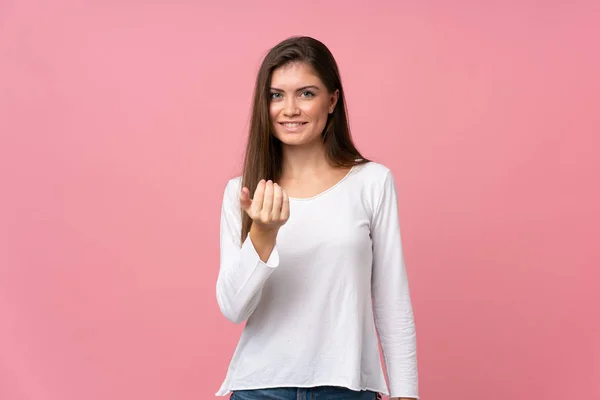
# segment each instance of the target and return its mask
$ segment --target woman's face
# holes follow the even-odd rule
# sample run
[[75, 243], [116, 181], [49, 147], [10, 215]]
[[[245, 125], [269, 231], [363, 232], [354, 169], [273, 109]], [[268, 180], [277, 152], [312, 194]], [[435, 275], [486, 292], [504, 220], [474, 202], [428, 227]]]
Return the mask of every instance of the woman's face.
[[291, 63], [275, 69], [272, 74], [270, 93], [270, 116], [276, 137], [283, 143], [287, 145], [300, 145], [313, 144], [317, 141], [321, 141], [321, 135], [325, 127], [329, 114], [333, 112], [339, 96], [338, 90], [330, 94], [319, 77], [314, 73], [312, 68], [307, 63]]

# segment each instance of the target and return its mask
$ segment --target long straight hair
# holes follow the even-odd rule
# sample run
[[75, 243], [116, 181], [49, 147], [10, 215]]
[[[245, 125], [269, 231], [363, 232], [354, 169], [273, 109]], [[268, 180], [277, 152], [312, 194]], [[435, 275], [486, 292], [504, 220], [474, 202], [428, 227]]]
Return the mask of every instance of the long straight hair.
[[[282, 143], [274, 136], [274, 130], [269, 111], [269, 97], [272, 74], [274, 70], [290, 63], [301, 62], [311, 66], [331, 95], [339, 89], [339, 97], [333, 113], [329, 115], [324, 129], [321, 135], [325, 148], [327, 158], [331, 165], [338, 167], [350, 167], [368, 162], [359, 152], [352, 141], [348, 120], [345, 97], [337, 64], [331, 52], [322, 42], [308, 36], [294, 36], [279, 43], [268, 52], [259, 69], [255, 84], [252, 111], [243, 167], [242, 184], [253, 194], [260, 180], [264, 179], [276, 182], [281, 178], [283, 160]], [[242, 211], [241, 243], [245, 242], [253, 221]]]

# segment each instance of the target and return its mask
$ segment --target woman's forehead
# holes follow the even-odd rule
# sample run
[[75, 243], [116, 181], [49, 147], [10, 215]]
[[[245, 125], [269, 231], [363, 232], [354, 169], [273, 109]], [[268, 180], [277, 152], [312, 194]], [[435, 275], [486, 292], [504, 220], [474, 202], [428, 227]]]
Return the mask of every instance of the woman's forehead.
[[271, 79], [271, 86], [281, 89], [290, 89], [307, 86], [314, 86], [321, 87], [322, 83], [319, 77], [315, 73], [311, 66], [305, 63], [290, 63], [292, 64], [287, 64], [274, 70]]

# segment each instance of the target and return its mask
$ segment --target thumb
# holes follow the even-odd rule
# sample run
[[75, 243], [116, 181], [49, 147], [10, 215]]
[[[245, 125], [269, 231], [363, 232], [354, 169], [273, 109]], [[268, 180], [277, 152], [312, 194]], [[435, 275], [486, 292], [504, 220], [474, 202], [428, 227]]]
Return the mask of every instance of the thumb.
[[250, 198], [249, 188], [244, 187], [241, 192], [240, 197], [240, 205], [243, 210], [246, 211], [249, 209], [252, 203], [252, 201]]

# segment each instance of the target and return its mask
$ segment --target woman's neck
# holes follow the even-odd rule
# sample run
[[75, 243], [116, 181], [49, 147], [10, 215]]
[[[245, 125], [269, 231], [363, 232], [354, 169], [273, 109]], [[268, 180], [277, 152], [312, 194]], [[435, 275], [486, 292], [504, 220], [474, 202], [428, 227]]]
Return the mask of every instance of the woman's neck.
[[332, 169], [331, 165], [327, 159], [324, 146], [321, 142], [313, 146], [283, 146], [283, 152], [282, 179], [291, 180], [303, 180], [304, 177], [313, 176]]

